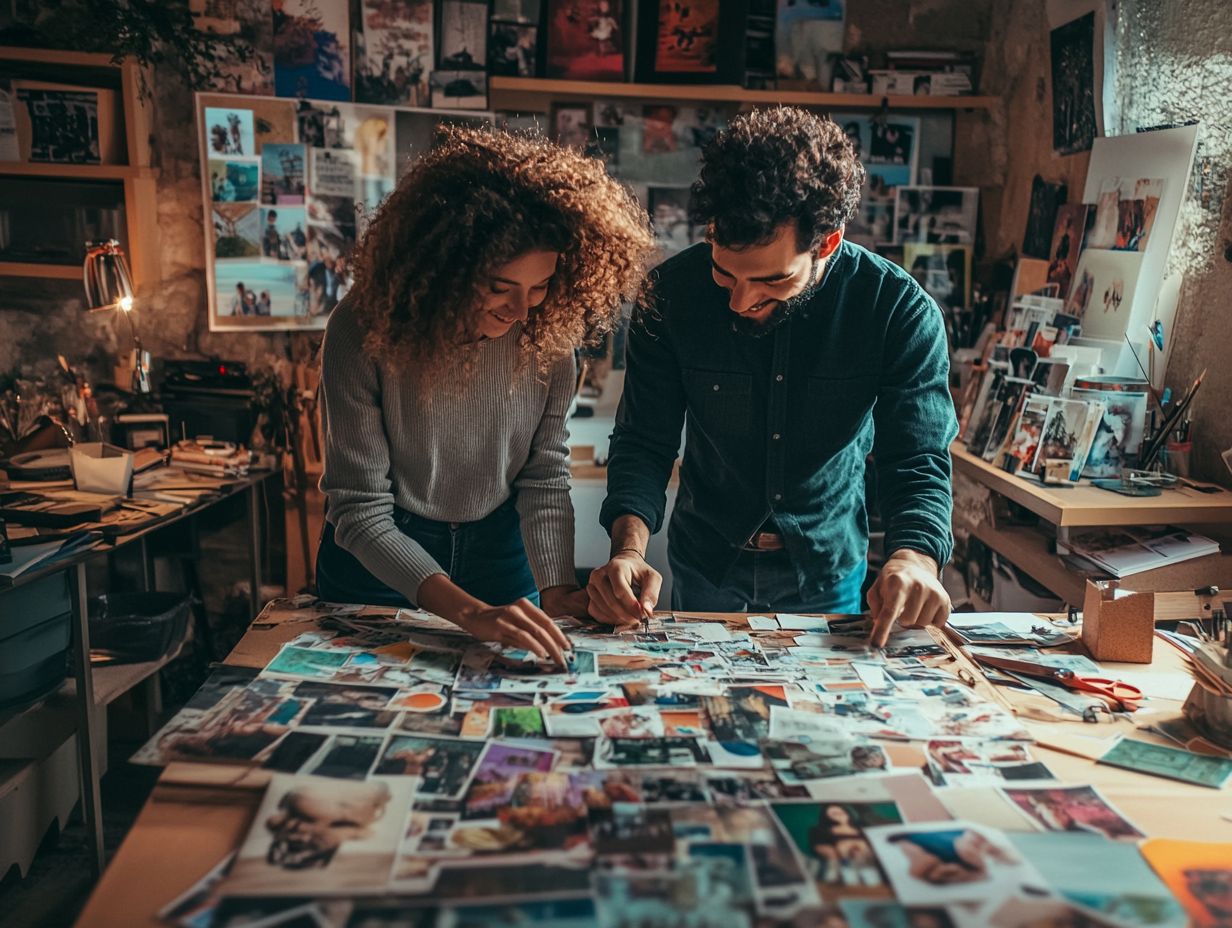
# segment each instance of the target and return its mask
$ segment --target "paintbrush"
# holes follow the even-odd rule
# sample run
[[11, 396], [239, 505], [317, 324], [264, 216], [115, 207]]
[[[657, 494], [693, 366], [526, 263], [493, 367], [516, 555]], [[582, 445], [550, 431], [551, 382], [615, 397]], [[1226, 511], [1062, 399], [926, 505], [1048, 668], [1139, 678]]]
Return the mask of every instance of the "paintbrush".
[[1184, 415], [1193, 400], [1207, 373], [1205, 368], [1195, 380], [1182, 399], [1175, 404], [1171, 413], [1165, 419], [1162, 426], [1156, 435], [1149, 442], [1143, 452], [1141, 461], [1139, 466], [1144, 469], [1149, 469], [1157, 456], [1166, 443], [1167, 437]]

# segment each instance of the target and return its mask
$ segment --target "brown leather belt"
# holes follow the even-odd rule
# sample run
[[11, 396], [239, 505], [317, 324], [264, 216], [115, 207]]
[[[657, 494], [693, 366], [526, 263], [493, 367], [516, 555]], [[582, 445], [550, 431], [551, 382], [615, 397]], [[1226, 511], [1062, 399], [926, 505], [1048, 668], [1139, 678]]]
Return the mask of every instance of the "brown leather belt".
[[754, 551], [775, 551], [782, 550], [785, 546], [782, 538], [779, 534], [772, 532], [758, 531], [746, 544], [743, 550]]

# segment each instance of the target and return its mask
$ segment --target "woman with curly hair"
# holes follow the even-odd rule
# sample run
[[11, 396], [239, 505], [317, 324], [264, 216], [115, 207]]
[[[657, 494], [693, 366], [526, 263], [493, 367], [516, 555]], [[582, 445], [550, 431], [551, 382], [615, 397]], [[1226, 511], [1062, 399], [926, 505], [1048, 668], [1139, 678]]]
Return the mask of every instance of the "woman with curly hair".
[[417, 160], [373, 217], [354, 254], [354, 286], [329, 319], [322, 351], [321, 393], [325, 443], [322, 489], [328, 497], [327, 520], [317, 561], [318, 593], [332, 601], [418, 606], [449, 619], [476, 637], [532, 651], [560, 662], [569, 643], [548, 616], [586, 613], [587, 599], [575, 582], [566, 422], [576, 385], [574, 350], [604, 334], [619, 316], [620, 304], [637, 296], [653, 241], [645, 213], [629, 193], [607, 175], [601, 162], [537, 138], [489, 129], [445, 128], [434, 150]]

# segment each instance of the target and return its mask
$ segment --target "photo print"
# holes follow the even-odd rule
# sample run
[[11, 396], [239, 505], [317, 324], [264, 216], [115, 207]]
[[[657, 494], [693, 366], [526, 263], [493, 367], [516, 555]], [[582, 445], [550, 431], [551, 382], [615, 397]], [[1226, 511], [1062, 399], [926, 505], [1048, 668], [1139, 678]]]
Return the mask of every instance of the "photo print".
[[583, 151], [590, 145], [591, 135], [590, 117], [592, 108], [587, 104], [579, 103], [553, 103], [549, 117], [552, 137], [559, 145]]
[[346, 101], [351, 99], [350, 16], [349, 4], [323, 3], [318, 0], [279, 0], [273, 11], [274, 71], [275, 93], [283, 97]]
[[268, 143], [262, 146], [261, 161], [261, 202], [268, 205], [303, 206], [306, 188], [306, 151], [303, 145], [291, 143]]
[[844, 32], [844, 0], [778, 0], [775, 27], [776, 71], [779, 78], [791, 81], [803, 81], [815, 89], [830, 91], [831, 56], [842, 52]]
[[488, 72], [493, 75], [516, 77], [535, 77], [537, 72], [538, 42], [538, 30], [537, 26], [516, 22], [502, 22], [494, 19], [491, 24], [488, 45]]
[[301, 207], [262, 208], [260, 253], [262, 257], [285, 261], [304, 261], [307, 256], [307, 232], [306, 211]]
[[487, 73], [482, 70], [437, 70], [430, 75], [431, 103], [432, 108], [482, 110], [488, 106], [488, 96]]
[[1050, 254], [1049, 250], [1056, 220], [1057, 211], [1065, 201], [1068, 187], [1062, 183], [1049, 183], [1039, 175], [1034, 175], [1032, 183], [1027, 225], [1024, 235], [1021, 254], [1035, 259], [1049, 259]]
[[207, 89], [235, 94], [270, 95], [274, 94], [273, 73], [273, 27], [270, 6], [266, 0], [189, 0], [188, 5], [195, 30], [211, 35], [214, 73]]
[[213, 210], [214, 236], [214, 252], [216, 260], [243, 259], [258, 257], [261, 252], [260, 240], [261, 226], [260, 209], [253, 203], [215, 203]]
[[209, 182], [213, 203], [256, 203], [259, 199], [261, 188], [261, 163], [256, 160], [218, 160], [212, 159], [208, 162]]
[[304, 268], [293, 263], [268, 263], [260, 261], [215, 261], [215, 312], [217, 317], [286, 317], [300, 314], [300, 295], [307, 281], [303, 276]]
[[827, 887], [845, 887], [868, 888], [885, 886], [885, 880], [871, 846], [864, 834], [865, 827], [897, 824], [904, 821], [895, 802], [774, 802], [771, 807], [803, 858], [823, 897], [827, 897]]
[[431, 0], [360, 0], [361, 27], [355, 34], [355, 102], [422, 107], [429, 105], [428, 75], [434, 68], [434, 8]]
[[336, 895], [383, 888], [389, 876], [415, 786], [415, 780], [372, 780], [356, 781], [299, 775], [273, 774], [250, 831], [239, 850], [225, 886], [227, 895]]
[[932, 245], [909, 242], [903, 245], [904, 266], [912, 276], [943, 309], [960, 309], [970, 305], [970, 293], [972, 262], [972, 245]]
[[978, 188], [910, 186], [901, 186], [896, 189], [895, 224], [895, 244], [913, 243], [974, 245], [978, 213]]
[[388, 741], [373, 772], [376, 776], [399, 777], [415, 777], [419, 779], [418, 795], [457, 798], [461, 796], [479, 759], [485, 748], [485, 742], [445, 738], [394, 735]]
[[624, 0], [546, 0], [546, 72], [548, 77], [576, 80], [618, 81], [624, 79]]
[[719, 72], [720, 5], [718, 0], [696, 0], [690, 3], [679, 0], [657, 0], [658, 16], [655, 24], [654, 71], [664, 73], [679, 72], [692, 75], [713, 75]]
[[651, 186], [647, 188], [647, 204], [657, 243], [665, 256], [671, 256], [705, 239], [705, 226], [690, 223], [688, 215], [689, 188]]
[[1089, 220], [1093, 219], [1094, 215], [1087, 204], [1063, 204], [1058, 208], [1049, 251], [1048, 282], [1057, 286], [1057, 296], [1064, 300], [1068, 297], [1080, 254], [1083, 247]]
[[922, 905], [979, 902], [999, 896], [1021, 895], [1038, 896], [1047, 894], [1047, 884], [1001, 832], [974, 823], [955, 820], [951, 821], [869, 827], [865, 833], [901, 904]]
[[1111, 251], [1087, 247], [1081, 254], [1064, 312], [1080, 319], [1083, 337], [1121, 342], [1127, 332], [1143, 255], [1136, 252]]
[[203, 123], [208, 152], [212, 158], [216, 155], [254, 157], [258, 154], [255, 143], [253, 111], [249, 109], [236, 109], [220, 107], [205, 107], [204, 112]]
[[[85, 91], [45, 90], [20, 87], [15, 93], [29, 115], [30, 143], [29, 160], [35, 162], [90, 164], [101, 164], [98, 113], [98, 93]], [[13, 117], [11, 109], [7, 117], [11, 127]]]
[[1111, 840], [1136, 840], [1146, 837], [1117, 810], [1092, 786], [1007, 787], [1000, 789], [1001, 794], [1030, 820], [1034, 826], [1044, 831], [1065, 832], [1069, 831], [1096, 834]]
[[1165, 184], [1163, 179], [1106, 177], [1101, 180], [1094, 211], [1093, 225], [1087, 237], [1087, 247], [1123, 251], [1144, 251], [1148, 242]]

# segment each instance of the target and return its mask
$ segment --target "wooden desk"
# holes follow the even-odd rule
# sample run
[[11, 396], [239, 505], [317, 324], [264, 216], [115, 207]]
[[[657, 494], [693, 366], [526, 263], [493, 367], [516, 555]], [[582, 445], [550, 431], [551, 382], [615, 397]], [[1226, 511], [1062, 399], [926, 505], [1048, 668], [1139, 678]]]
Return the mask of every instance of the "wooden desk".
[[[170, 517], [158, 521], [142, 529], [56, 561], [34, 567], [0, 589], [13, 589], [63, 571], [69, 576], [72, 612], [73, 677], [60, 692], [71, 695], [77, 708], [76, 736], [82, 807], [95, 873], [101, 872], [105, 862], [102, 829], [99, 764], [94, 741], [97, 713], [125, 692], [157, 673], [175, 654], [158, 661], [94, 669], [91, 663], [88, 612], [87, 563], [134, 544], [139, 547], [143, 589], [154, 589], [153, 566], [149, 543], [154, 532], [193, 518], [221, 502], [243, 493], [246, 497], [251, 591], [250, 602], [254, 615], [260, 608], [261, 561], [260, 488], [278, 471], [262, 471], [231, 481]], [[18, 715], [36, 709], [42, 702], [18, 710], [0, 713], [0, 729]]]
[[[95, 928], [161, 925], [155, 914], [192, 885], [240, 844], [252, 823], [268, 773], [222, 765], [174, 764], [165, 769], [153, 794], [90, 899], [78, 925]], [[1037, 744], [1033, 749], [1063, 783], [1094, 784], [1150, 836], [1232, 842], [1232, 822], [1212, 813], [1213, 806], [1229, 794], [1093, 764], [1093, 760]], [[268, 610], [261, 627], [250, 629], [227, 659], [229, 665], [263, 668], [283, 644], [309, 629], [313, 623], [296, 617], [270, 618]], [[1038, 740], [1071, 746], [1085, 735], [1134, 731], [1132, 721], [1091, 725], [1076, 721], [1027, 721]], [[1173, 648], [1157, 640], [1153, 665], [1104, 665], [1110, 668], [1162, 674], [1184, 672], [1183, 661]], [[922, 757], [917, 747], [888, 746], [894, 763], [903, 764], [908, 756]], [[1180, 701], [1162, 703], [1165, 717], [1179, 713]], [[1024, 712], [1038, 711], [1039, 704], [1026, 700], [1019, 706]], [[1107, 746], [1095, 741], [1082, 749], [1099, 753]], [[1160, 741], [1141, 731], [1134, 737]]]

